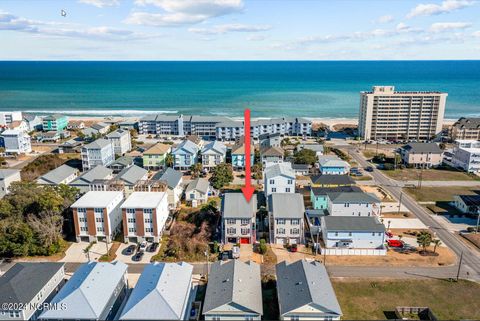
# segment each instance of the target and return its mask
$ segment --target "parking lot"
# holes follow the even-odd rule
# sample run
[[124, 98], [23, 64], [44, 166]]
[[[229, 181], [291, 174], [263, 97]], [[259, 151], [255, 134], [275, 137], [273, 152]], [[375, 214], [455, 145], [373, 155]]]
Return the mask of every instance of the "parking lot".
[[[116, 253], [116, 259], [120, 261], [125, 263], [140, 264], [148, 263], [151, 261], [152, 257], [158, 253], [160, 246], [158, 246], [155, 252], [149, 252], [148, 249], [144, 251], [144, 254], [140, 261], [135, 261], [132, 259], [135, 254], [138, 250], [136, 248], [134, 254], [128, 255], [125, 254], [125, 250], [130, 246], [133, 245], [137, 247], [137, 243], [127, 243], [129, 244], [122, 243], [118, 249]], [[152, 244], [148, 243], [147, 248]]]

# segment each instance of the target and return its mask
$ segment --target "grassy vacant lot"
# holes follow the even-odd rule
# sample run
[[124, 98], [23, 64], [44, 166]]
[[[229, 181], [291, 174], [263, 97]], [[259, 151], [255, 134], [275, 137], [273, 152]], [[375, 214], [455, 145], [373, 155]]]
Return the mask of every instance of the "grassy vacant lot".
[[394, 318], [394, 310], [396, 306], [426, 306], [432, 309], [433, 313], [441, 320], [480, 319], [480, 300], [473, 299], [480, 297], [480, 284], [467, 281], [451, 282], [443, 280], [389, 280], [367, 279], [356, 280], [342, 279], [333, 279], [332, 282], [343, 313], [343, 320], [366, 320]]
[[420, 172], [422, 172], [422, 180], [429, 181], [463, 181], [480, 180], [480, 177], [474, 175], [470, 175], [464, 172], [458, 171], [454, 169], [428, 169], [420, 171], [419, 169], [399, 169], [395, 170], [386, 170], [381, 172], [392, 178], [398, 180], [418, 180], [419, 178]]
[[412, 196], [419, 202], [439, 202], [452, 201], [454, 195], [463, 194], [470, 195], [474, 195], [476, 190], [480, 190], [480, 188], [475, 189], [471, 187], [453, 186], [446, 186], [444, 187], [433, 187], [411, 188], [404, 188], [405, 191]]

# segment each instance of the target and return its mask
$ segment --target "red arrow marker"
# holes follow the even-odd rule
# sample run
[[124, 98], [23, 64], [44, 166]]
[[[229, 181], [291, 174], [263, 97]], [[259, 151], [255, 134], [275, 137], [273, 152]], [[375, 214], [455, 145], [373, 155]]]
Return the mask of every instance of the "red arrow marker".
[[244, 115], [244, 127], [245, 161], [245, 186], [241, 189], [244, 196], [247, 202], [250, 202], [254, 192], [254, 189], [251, 184], [251, 144], [250, 121], [250, 110], [245, 108]]

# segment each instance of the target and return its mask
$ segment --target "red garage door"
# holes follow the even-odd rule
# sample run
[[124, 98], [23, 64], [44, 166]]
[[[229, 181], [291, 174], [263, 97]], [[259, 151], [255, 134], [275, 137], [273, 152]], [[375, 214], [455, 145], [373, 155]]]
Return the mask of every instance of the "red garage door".
[[240, 241], [241, 244], [248, 244], [250, 243], [250, 239], [248, 238], [241, 238]]

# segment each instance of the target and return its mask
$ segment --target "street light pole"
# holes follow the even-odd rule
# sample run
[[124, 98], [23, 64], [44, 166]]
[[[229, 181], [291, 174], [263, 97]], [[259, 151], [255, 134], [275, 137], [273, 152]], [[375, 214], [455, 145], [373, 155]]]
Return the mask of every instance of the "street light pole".
[[460, 280], [459, 279], [461, 267], [463, 259], [463, 251], [462, 251], [460, 256], [458, 268], [457, 272], [456, 281]]
[[401, 208], [402, 203], [403, 191], [401, 191], [399, 199], [398, 214], [400, 214]]

